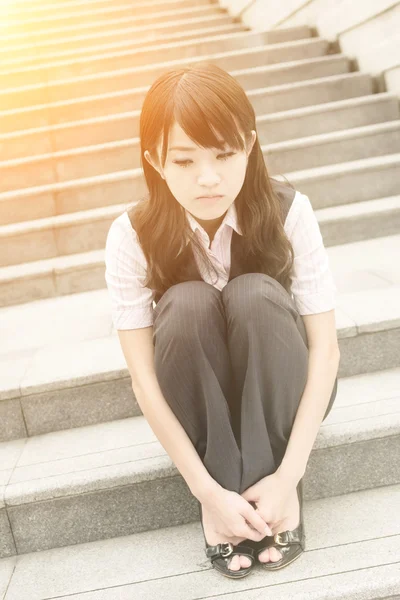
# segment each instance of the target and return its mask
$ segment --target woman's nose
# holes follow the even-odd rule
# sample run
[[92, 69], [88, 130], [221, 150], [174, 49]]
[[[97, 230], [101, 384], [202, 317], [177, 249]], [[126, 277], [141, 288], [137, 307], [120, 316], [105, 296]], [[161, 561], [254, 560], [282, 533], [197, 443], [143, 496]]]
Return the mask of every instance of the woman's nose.
[[211, 169], [203, 170], [199, 177], [198, 181], [199, 185], [203, 185], [210, 186], [218, 184], [220, 181], [220, 176], [216, 173], [214, 169], [210, 168]]

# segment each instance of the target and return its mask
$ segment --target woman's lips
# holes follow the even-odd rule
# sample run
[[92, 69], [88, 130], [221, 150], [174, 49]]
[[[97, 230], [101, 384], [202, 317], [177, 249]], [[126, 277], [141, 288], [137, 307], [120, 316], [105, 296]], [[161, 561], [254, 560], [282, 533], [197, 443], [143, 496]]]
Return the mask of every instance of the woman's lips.
[[201, 197], [197, 199], [199, 199], [205, 201], [215, 201], [223, 197], [222, 195], [217, 195], [219, 196], [207, 197]]

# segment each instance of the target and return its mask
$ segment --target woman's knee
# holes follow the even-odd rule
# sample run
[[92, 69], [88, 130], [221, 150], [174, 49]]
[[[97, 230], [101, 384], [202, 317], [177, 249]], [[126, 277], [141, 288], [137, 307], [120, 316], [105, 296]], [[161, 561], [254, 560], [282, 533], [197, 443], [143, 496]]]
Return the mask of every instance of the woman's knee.
[[207, 310], [218, 300], [220, 292], [210, 284], [203, 281], [188, 281], [176, 284], [170, 287], [164, 295], [173, 297], [174, 310], [182, 310], [189, 313], [193, 316], [194, 308], [200, 311], [204, 309]]
[[235, 306], [239, 310], [247, 309], [251, 313], [251, 307], [267, 299], [269, 299], [276, 304], [287, 305], [290, 301], [290, 296], [281, 284], [269, 275], [262, 273], [248, 273], [239, 276], [231, 280], [222, 291], [222, 297], [225, 305], [233, 310]]
[[171, 328], [177, 329], [176, 325], [179, 321], [179, 329], [185, 328], [185, 324], [188, 324], [190, 330], [194, 330], [197, 324], [204, 324], [205, 321], [211, 319], [212, 314], [218, 307], [220, 303], [220, 292], [211, 285], [205, 282], [196, 280], [179, 283], [172, 286], [166, 291], [156, 308], [157, 319], [162, 319], [168, 323]]

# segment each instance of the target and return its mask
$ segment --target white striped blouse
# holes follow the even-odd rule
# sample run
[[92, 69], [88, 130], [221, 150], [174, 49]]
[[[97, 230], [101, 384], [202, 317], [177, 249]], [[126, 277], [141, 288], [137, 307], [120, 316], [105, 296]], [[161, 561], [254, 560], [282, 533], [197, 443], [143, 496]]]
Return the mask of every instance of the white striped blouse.
[[[150, 288], [142, 286], [146, 276], [147, 263], [136, 234], [125, 211], [112, 222], [107, 235], [105, 250], [105, 279], [111, 303], [111, 317], [116, 330], [138, 329], [153, 325], [154, 293]], [[325, 248], [317, 219], [308, 196], [297, 190], [285, 222], [284, 230], [292, 245], [294, 253], [291, 294], [300, 315], [314, 314], [329, 311], [335, 308], [337, 289], [330, 268], [327, 252]], [[230, 267], [230, 248], [233, 228], [241, 235], [234, 201], [229, 208], [209, 248], [210, 242], [208, 234], [189, 212], [185, 211], [192, 230], [195, 231], [219, 273], [217, 282], [209, 281], [207, 270], [203, 268], [199, 257], [195, 256], [198, 267], [203, 280], [220, 290], [228, 283]]]

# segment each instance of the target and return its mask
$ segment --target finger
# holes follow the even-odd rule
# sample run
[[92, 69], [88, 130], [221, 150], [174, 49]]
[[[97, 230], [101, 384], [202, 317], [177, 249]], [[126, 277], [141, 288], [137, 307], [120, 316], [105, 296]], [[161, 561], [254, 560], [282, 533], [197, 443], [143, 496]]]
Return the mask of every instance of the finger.
[[246, 537], [244, 536], [240, 537], [238, 536], [234, 536], [232, 537], [228, 537], [227, 536], [226, 541], [232, 543], [233, 545], [237, 545], [242, 541], [244, 540], [242, 539]]
[[265, 538], [268, 534], [266, 533], [261, 533], [248, 525], [244, 526], [244, 527], [241, 535], [245, 536], [248, 539], [258, 542]]
[[274, 535], [275, 535], [275, 533], [283, 531], [282, 524], [285, 521], [283, 520], [282, 520], [278, 522], [273, 522], [275, 523], [271, 524], [271, 528]]
[[247, 520], [258, 532], [264, 536], [267, 535], [272, 535], [272, 532], [269, 526], [263, 518], [254, 509], [249, 506], [248, 510], [246, 512], [245, 517]]

